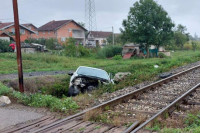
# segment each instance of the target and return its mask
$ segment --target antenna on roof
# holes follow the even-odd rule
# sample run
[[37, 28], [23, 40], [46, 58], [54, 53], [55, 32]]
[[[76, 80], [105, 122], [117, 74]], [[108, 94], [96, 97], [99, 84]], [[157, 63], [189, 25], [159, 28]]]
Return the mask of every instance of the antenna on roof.
[[86, 27], [87, 27], [89, 31], [95, 31], [97, 30], [96, 19], [95, 3], [95, 0], [85, 0], [85, 19]]

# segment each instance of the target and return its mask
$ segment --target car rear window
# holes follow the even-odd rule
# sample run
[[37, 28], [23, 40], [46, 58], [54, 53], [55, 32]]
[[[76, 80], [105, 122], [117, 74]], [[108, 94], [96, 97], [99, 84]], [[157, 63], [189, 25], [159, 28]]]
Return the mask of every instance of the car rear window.
[[109, 77], [106, 71], [99, 69], [92, 68], [86, 67], [80, 67], [77, 72], [78, 73], [76, 74], [89, 76], [98, 77], [102, 79], [109, 80]]

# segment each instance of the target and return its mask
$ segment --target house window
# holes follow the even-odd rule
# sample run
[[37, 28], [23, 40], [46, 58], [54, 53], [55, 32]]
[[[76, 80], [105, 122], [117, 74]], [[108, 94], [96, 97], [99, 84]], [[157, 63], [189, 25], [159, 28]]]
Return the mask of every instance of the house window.
[[72, 32], [72, 29], [68, 29], [69, 32]]
[[42, 33], [45, 34], [45, 32]]
[[12, 30], [12, 33], [15, 33], [15, 28], [12, 28], [11, 32]]
[[20, 29], [20, 34], [25, 34], [25, 30], [24, 29]]
[[48, 34], [50, 34], [50, 31], [48, 31]]
[[66, 38], [65, 37], [61, 37], [61, 41], [64, 42], [66, 41]]

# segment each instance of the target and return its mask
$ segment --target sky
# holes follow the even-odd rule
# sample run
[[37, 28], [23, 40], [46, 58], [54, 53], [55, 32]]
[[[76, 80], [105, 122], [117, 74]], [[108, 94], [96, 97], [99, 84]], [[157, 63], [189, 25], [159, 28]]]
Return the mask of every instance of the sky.
[[[85, 0], [18, 0], [20, 23], [31, 23], [38, 27], [39, 27], [50, 21], [55, 20], [63, 20], [72, 19], [78, 22], [85, 22]], [[127, 18], [128, 13], [132, 5], [138, 0], [95, 0], [96, 13], [97, 29], [99, 31], [112, 31], [112, 27], [113, 25], [115, 33], [119, 33], [122, 26], [122, 21]], [[200, 16], [199, 18], [200, 12], [199, 8], [200, 6], [200, 1], [198, 0], [156, 0], [158, 4], [162, 5], [162, 6], [168, 13], [172, 20], [176, 24], [181, 24], [187, 27], [187, 31], [192, 35], [196, 34], [200, 37]], [[0, 22], [13, 22], [13, 11], [12, 0], [0, 0]]]

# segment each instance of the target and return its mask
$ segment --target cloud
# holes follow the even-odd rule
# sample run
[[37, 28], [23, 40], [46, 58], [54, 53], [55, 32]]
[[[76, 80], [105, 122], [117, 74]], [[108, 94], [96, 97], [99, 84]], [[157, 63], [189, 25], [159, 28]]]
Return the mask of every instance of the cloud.
[[[32, 23], [36, 25], [36, 26], [40, 26], [52, 20], [74, 19], [76, 21], [81, 22], [85, 22], [85, 0], [18, 0], [19, 10], [19, 14], [21, 23]], [[97, 22], [98, 30], [104, 30], [111, 31], [111, 27], [114, 26], [115, 31], [119, 33], [119, 28], [122, 27], [122, 23], [123, 19], [126, 19], [130, 8], [137, 0], [96, 0], [96, 18]], [[199, 11], [200, 4], [200, 0], [185, 1], [187, 0], [155, 0], [162, 5], [164, 9], [168, 12], [173, 21], [177, 24], [182, 24], [186, 26], [189, 31], [193, 36], [195, 32], [200, 35], [200, 25], [199, 27], [200, 17], [199, 18], [200, 10]], [[6, 22], [13, 21], [13, 17], [12, 0], [0, 0], [1, 4], [0, 5], [0, 21]]]

